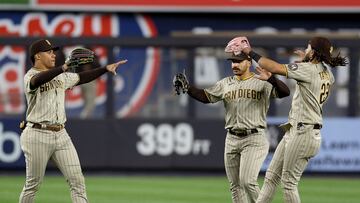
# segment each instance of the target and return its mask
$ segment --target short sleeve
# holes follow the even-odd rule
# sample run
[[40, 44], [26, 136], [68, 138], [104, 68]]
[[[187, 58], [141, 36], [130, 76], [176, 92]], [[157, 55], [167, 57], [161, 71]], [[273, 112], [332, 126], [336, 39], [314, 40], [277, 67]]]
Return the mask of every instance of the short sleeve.
[[69, 89], [77, 85], [80, 79], [79, 75], [76, 73], [65, 72], [67, 73], [63, 73], [64, 80], [65, 84], [65, 89]]
[[284, 64], [285, 67], [287, 72], [287, 77], [293, 79], [297, 80], [295, 81], [306, 82], [311, 82], [312, 75], [315, 70], [315, 68], [309, 63], [292, 63], [288, 64]]
[[223, 84], [222, 80], [217, 82], [216, 81], [215, 85], [211, 86], [212, 87], [206, 88], [204, 90], [206, 95], [211, 103], [214, 103], [219, 101], [222, 100], [223, 96], [224, 88], [223, 89]]

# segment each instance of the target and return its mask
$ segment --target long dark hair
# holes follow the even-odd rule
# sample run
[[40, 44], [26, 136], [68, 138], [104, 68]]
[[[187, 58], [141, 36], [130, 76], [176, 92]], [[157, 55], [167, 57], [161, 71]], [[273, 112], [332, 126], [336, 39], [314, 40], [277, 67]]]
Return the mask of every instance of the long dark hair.
[[309, 43], [314, 51], [314, 54], [312, 59], [316, 59], [318, 61], [323, 62], [331, 66], [332, 67], [340, 66], [344, 66], [349, 63], [348, 62], [346, 58], [347, 57], [341, 57], [339, 52], [336, 57], [332, 57], [331, 54], [333, 48], [330, 42], [327, 38], [321, 37], [315, 37], [311, 39]]

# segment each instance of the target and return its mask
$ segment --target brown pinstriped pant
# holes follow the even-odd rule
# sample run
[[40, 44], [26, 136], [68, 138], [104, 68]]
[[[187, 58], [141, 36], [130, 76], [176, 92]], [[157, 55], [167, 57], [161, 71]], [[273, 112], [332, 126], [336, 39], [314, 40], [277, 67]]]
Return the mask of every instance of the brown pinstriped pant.
[[303, 128], [299, 129], [292, 127], [287, 131], [284, 137], [278, 145], [266, 174], [264, 184], [258, 198], [257, 203], [266, 203], [271, 202], [276, 191], [277, 185], [282, 184], [284, 195], [284, 202], [289, 203], [299, 203], [301, 202], [297, 187], [300, 178], [308, 163], [309, 159], [316, 155], [320, 149], [321, 139], [320, 129], [313, 129], [313, 125], [305, 125]]
[[88, 203], [86, 194], [84, 177], [82, 173], [78, 156], [71, 139], [65, 129], [58, 132], [51, 131], [26, 127], [20, 138], [21, 147], [25, 155], [26, 167], [26, 181], [19, 199], [19, 203], [33, 203], [35, 200], [35, 194], [39, 189], [44, 176], [47, 164], [51, 158], [65, 177], [69, 185], [71, 193], [71, 198], [73, 203]]
[[268, 152], [269, 148], [269, 144], [267, 139], [266, 139], [264, 130], [261, 130], [260, 132], [249, 135], [245, 137], [238, 137], [229, 133], [227, 133], [225, 144], [225, 151], [224, 156], [226, 173], [230, 184], [230, 189], [233, 203], [245, 203], [249, 202], [254, 203], [256, 200], [260, 191], [260, 189], [257, 180], [259, 172]]

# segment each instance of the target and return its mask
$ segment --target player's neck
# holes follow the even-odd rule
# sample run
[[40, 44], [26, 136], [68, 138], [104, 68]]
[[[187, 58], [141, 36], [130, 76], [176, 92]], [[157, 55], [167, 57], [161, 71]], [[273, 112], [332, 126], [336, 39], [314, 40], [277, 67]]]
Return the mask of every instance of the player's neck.
[[321, 63], [317, 60], [315, 59], [311, 61], [311, 63], [316, 64]]
[[44, 71], [48, 70], [48, 68], [42, 64], [40, 63], [35, 63], [33, 67], [35, 69], [39, 71]]
[[249, 71], [245, 72], [244, 74], [240, 75], [236, 75], [239, 80], [246, 80], [254, 76], [254, 73], [253, 73]]

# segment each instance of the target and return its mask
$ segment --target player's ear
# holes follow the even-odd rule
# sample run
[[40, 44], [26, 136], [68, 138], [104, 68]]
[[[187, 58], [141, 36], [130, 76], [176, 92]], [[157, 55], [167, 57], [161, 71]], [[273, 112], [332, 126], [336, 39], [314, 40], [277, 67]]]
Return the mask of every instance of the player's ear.
[[35, 59], [40, 60], [40, 56], [41, 55], [37, 54], [33, 57], [35, 57]]

